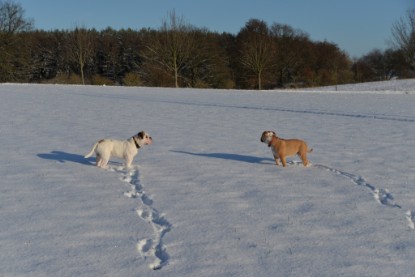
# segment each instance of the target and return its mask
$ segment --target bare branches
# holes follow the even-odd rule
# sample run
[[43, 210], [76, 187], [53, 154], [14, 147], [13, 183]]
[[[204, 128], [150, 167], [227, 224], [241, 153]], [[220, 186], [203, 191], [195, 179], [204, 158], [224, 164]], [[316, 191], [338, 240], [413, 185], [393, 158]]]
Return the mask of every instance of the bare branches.
[[302, 31], [283, 24], [274, 23], [269, 27], [266, 22], [258, 19], [250, 19], [237, 34], [219, 33], [194, 27], [173, 11], [167, 14], [159, 29], [123, 30], [114, 30], [110, 28], [102, 31], [77, 27], [71, 30], [58, 30], [52, 31], [32, 30], [33, 22], [23, 17], [24, 12], [19, 4], [14, 4], [13, 0], [0, 0], [0, 81], [8, 81], [103, 84], [184, 87], [215, 88], [270, 89], [278, 87], [293, 87], [318, 86], [383, 79], [393, 76], [404, 78], [415, 76], [415, 10], [410, 10], [406, 16], [392, 26], [392, 35], [395, 49], [384, 52], [376, 52], [353, 62], [335, 43], [313, 41]]
[[174, 11], [168, 14], [168, 19], [163, 21], [160, 31], [148, 41], [145, 46], [145, 50], [143, 55], [147, 61], [160, 66], [169, 72], [173, 75], [175, 87], [179, 87], [179, 80], [181, 77], [181, 73], [191, 64], [193, 49], [195, 48], [195, 44], [193, 28], [185, 23], [183, 17], [177, 17]]
[[240, 61], [243, 66], [254, 73], [257, 78], [257, 86], [260, 91], [262, 88], [262, 77], [265, 70], [272, 66], [273, 61], [274, 47], [267, 24], [263, 21], [252, 19], [246, 25], [239, 34], [238, 38], [240, 46]]
[[22, 32], [31, 30], [33, 26], [33, 20], [24, 19], [24, 11], [20, 4], [16, 4], [11, 1], [4, 2], [0, 0], [0, 81], [7, 80], [15, 80], [24, 74], [20, 68], [26, 68], [27, 63], [26, 56], [27, 52], [24, 45], [21, 45], [21, 34]]
[[70, 49], [70, 53], [71, 53], [74, 61], [78, 64], [81, 76], [82, 84], [86, 85], [85, 84], [85, 75], [84, 71], [87, 64], [90, 59], [92, 59], [94, 52], [94, 38], [91, 31], [84, 28], [76, 28], [73, 32], [72, 38], [69, 45]]
[[392, 26], [392, 42], [394, 46], [402, 51], [408, 63], [415, 69], [415, 9], [408, 9], [406, 17], [402, 18]]
[[0, 32], [8, 34], [13, 34], [19, 32], [32, 30], [33, 26], [33, 20], [24, 18], [24, 10], [20, 4], [17, 4], [11, 1], [4, 2], [0, 1]]

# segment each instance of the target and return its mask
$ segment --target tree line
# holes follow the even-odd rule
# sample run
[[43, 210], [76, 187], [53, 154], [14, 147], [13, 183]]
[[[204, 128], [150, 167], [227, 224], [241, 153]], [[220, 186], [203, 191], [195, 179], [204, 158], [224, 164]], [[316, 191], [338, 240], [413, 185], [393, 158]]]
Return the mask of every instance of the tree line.
[[[361, 58], [353, 60], [335, 44], [327, 41], [312, 41], [306, 33], [288, 25], [276, 23], [269, 25], [260, 19], [250, 19], [237, 34], [211, 32], [206, 29], [193, 27], [173, 11], [169, 13], [159, 29], [144, 28], [140, 30], [126, 29], [116, 30], [109, 28], [99, 31], [82, 27], [77, 27], [71, 30], [56, 30], [52, 31], [34, 30], [33, 21], [24, 18], [24, 11], [21, 6], [10, 1], [0, 2], [0, 82], [17, 82], [112, 85], [174, 87], [264, 89], [283, 87], [298, 87], [319, 86], [390, 79], [395, 76], [402, 78], [414, 77], [415, 61], [414, 55], [415, 35], [415, 26], [410, 26], [407, 20], [403, 19], [393, 26], [396, 35], [400, 30], [402, 37], [410, 37], [407, 49], [398, 43], [404, 41], [396, 37], [396, 47], [384, 51], [374, 50]], [[415, 25], [415, 12], [408, 12], [408, 19], [413, 17]]]

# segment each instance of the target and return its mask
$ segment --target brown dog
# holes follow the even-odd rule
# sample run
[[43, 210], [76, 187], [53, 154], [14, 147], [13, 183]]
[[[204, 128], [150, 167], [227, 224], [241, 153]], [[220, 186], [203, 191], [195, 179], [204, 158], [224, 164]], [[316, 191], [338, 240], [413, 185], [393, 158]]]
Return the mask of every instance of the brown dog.
[[279, 166], [279, 158], [281, 161], [283, 166], [286, 166], [286, 156], [292, 156], [297, 154], [301, 159], [305, 167], [308, 165], [307, 152], [312, 152], [313, 149], [308, 150], [307, 144], [303, 141], [298, 139], [284, 139], [277, 137], [276, 133], [272, 131], [263, 131], [260, 141], [267, 144], [271, 147], [275, 161], [277, 166]]

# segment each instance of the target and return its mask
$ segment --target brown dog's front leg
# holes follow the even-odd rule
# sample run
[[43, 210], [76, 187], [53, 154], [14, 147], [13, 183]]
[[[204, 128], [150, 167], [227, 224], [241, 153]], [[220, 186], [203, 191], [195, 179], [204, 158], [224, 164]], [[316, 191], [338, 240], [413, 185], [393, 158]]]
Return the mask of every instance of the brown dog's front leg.
[[274, 159], [277, 166], [279, 166], [280, 165], [279, 160], [280, 159], [276, 156], [274, 156]]

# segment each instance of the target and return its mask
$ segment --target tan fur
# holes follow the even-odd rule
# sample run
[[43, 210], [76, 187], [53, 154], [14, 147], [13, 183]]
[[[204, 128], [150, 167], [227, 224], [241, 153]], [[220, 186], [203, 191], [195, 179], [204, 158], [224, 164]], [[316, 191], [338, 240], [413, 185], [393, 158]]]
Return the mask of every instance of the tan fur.
[[300, 157], [305, 167], [308, 165], [307, 152], [312, 152], [313, 149], [308, 150], [306, 142], [302, 140], [298, 139], [284, 139], [277, 137], [276, 133], [272, 131], [263, 131], [261, 138], [261, 142], [268, 144], [269, 147], [271, 147], [275, 161], [277, 166], [279, 166], [279, 161], [280, 159], [282, 164], [285, 168], [286, 164], [286, 157], [296, 155]]

